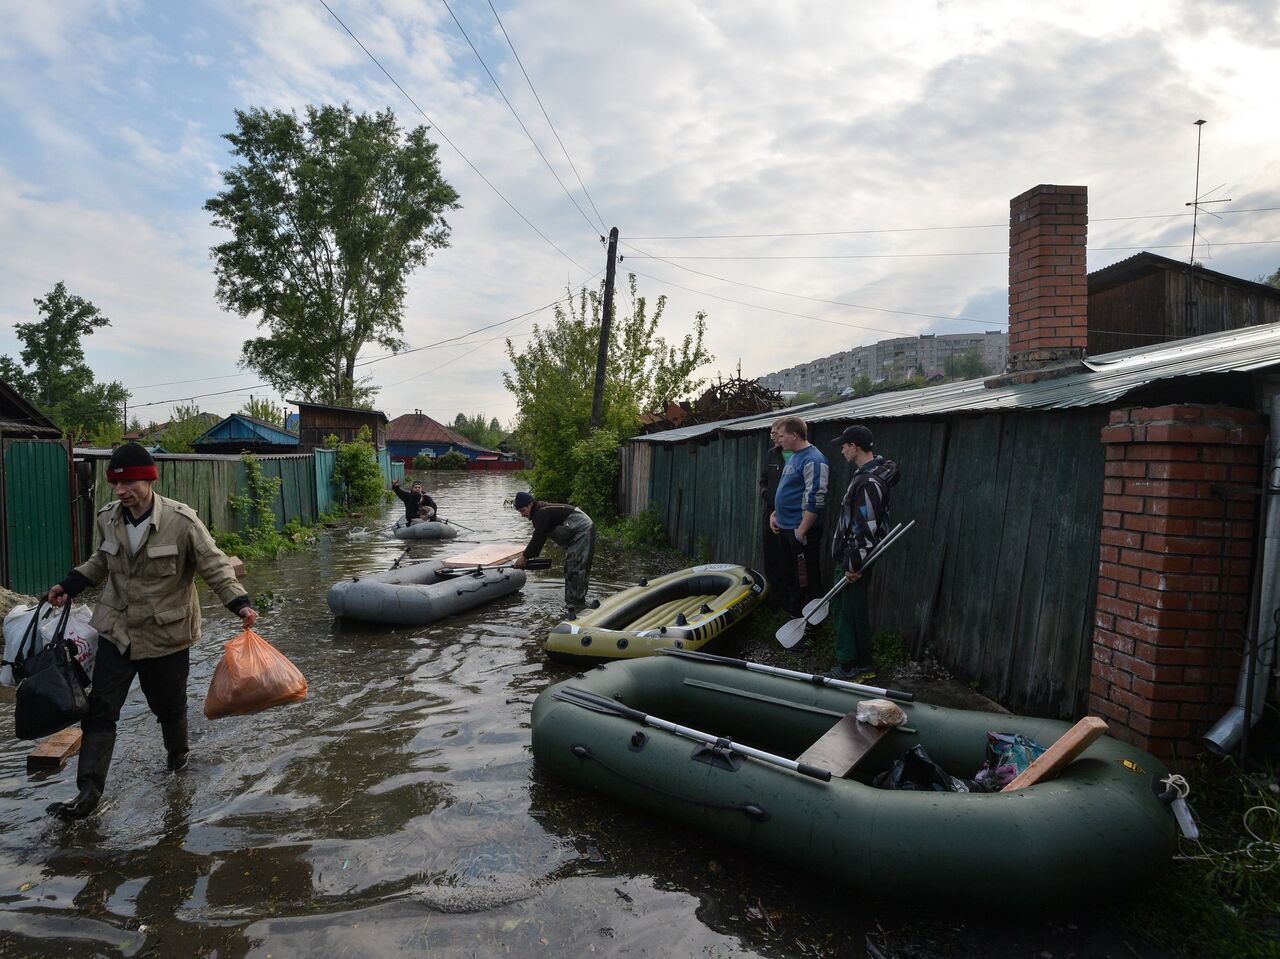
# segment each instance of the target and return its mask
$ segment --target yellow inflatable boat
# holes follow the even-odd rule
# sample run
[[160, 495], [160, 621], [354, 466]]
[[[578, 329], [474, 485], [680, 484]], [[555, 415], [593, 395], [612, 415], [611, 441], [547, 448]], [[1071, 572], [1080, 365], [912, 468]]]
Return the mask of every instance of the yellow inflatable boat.
[[595, 604], [573, 619], [563, 621], [552, 629], [544, 646], [552, 660], [582, 662], [647, 657], [663, 646], [697, 650], [717, 639], [759, 605], [768, 586], [761, 573], [735, 564], [707, 564], [686, 569], [639, 583]]

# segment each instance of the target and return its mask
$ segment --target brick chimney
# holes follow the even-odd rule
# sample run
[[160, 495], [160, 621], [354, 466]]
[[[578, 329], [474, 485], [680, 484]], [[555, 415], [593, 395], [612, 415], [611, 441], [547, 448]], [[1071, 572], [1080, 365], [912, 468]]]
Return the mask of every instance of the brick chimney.
[[1087, 213], [1087, 186], [1039, 185], [1010, 201], [1009, 308], [1009, 357], [1006, 375], [1037, 371], [1049, 366], [1066, 367], [1062, 372], [1074, 371], [1073, 361], [1081, 359], [1087, 346], [1087, 320], [1088, 304], [1086, 269]]

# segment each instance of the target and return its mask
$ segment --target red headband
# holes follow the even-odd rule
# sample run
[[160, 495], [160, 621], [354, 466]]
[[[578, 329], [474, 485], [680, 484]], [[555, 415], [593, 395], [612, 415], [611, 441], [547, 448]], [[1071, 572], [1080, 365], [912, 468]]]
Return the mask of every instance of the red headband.
[[137, 465], [107, 470], [107, 478], [110, 483], [142, 480], [158, 480], [158, 471], [156, 465]]

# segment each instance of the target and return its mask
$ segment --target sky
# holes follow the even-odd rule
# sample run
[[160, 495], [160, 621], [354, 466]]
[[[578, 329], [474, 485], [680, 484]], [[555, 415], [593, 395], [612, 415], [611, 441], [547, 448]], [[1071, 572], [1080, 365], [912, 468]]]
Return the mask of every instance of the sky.
[[1189, 255], [1200, 134], [1199, 197], [1212, 201], [1199, 216], [1195, 257], [1211, 269], [1253, 280], [1280, 266], [1279, 160], [1275, 90], [1280, 89], [1280, 6], [1270, 2], [832, 2], [757, 0], [578, 0], [344, 0], [314, 0], [0, 0], [0, 353], [18, 355], [12, 325], [36, 319], [33, 303], [61, 280], [112, 320], [83, 344], [97, 378], [124, 382], [140, 419], [163, 421], [175, 399], [230, 414], [251, 396], [282, 400], [237, 361], [257, 322], [219, 308], [209, 248], [227, 238], [202, 207], [221, 187], [236, 110], [347, 103], [360, 112], [391, 108], [405, 128], [425, 124], [462, 207], [448, 215], [452, 241], [412, 276], [404, 310], [405, 341], [418, 351], [367, 366], [389, 417], [419, 409], [448, 422], [460, 411], [511, 421], [516, 405], [503, 386], [506, 335], [519, 350], [551, 311], [515, 319], [602, 278], [605, 229], [620, 229], [619, 290], [631, 271], [648, 303], [668, 297], [659, 331], [678, 343], [700, 310], [708, 315], [709, 376], [755, 376], [891, 336], [1006, 328], [1008, 200], [1039, 183], [1088, 185], [1090, 271], [1148, 249], [1182, 260]]

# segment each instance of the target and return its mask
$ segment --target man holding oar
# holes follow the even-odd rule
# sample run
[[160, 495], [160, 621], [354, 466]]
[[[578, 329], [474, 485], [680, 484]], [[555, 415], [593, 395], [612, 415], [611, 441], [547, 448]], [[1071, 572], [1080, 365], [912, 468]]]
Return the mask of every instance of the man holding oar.
[[533, 523], [534, 533], [524, 553], [513, 562], [516, 568], [525, 569], [528, 561], [538, 557], [548, 537], [565, 548], [565, 597], [571, 617], [585, 606], [595, 538], [594, 523], [586, 513], [574, 505], [551, 503], [535, 500], [529, 492], [521, 491], [514, 497], [514, 505], [518, 512]]
[[400, 488], [400, 479], [392, 480], [392, 489], [396, 496], [405, 504], [406, 512], [406, 525], [420, 519], [425, 520], [434, 519], [438, 511], [437, 505], [433, 499], [425, 493], [423, 484], [418, 480], [413, 483], [409, 492]]
[[835, 626], [837, 663], [830, 673], [833, 678], [863, 683], [875, 678], [868, 596], [871, 570], [862, 568], [870, 551], [889, 533], [889, 489], [899, 481], [899, 470], [894, 462], [872, 452], [873, 436], [868, 427], [856, 425], [846, 428], [836, 440], [846, 461], [855, 467], [855, 471], [842, 500], [831, 550], [835, 564], [834, 580], [846, 579], [849, 585], [837, 593], [830, 601]]

